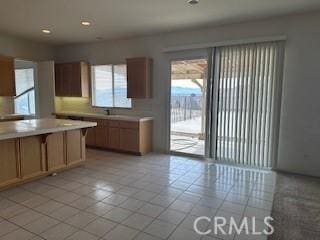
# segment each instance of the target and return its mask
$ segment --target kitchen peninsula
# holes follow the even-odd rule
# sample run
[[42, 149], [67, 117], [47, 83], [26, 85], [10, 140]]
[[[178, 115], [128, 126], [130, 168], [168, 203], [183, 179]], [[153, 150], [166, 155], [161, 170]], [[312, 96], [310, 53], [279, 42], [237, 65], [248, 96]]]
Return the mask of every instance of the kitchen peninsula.
[[57, 171], [66, 169], [77, 165], [85, 161], [85, 141], [87, 129], [98, 125], [94, 122], [88, 122], [67, 120], [55, 119], [35, 119], [33, 120], [28, 120], [4, 122], [0, 122], [0, 188], [8, 187], [14, 185], [26, 182], [38, 177], [45, 176]]

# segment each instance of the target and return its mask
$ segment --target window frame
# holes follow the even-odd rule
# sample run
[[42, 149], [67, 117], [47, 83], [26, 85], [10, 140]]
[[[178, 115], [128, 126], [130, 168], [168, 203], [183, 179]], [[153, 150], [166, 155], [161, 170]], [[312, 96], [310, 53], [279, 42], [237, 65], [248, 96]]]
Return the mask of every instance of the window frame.
[[[91, 106], [94, 108], [114, 109], [126, 109], [131, 110], [133, 107], [132, 100], [130, 97], [130, 107], [122, 107], [114, 106], [115, 103], [115, 92], [114, 85], [115, 87], [114, 81], [115, 83], [114, 74], [114, 67], [120, 65], [125, 65], [127, 68], [127, 64], [125, 63], [118, 63], [116, 64], [101, 64], [91, 65]], [[95, 77], [95, 73], [93, 69], [94, 67], [98, 67], [101, 66], [111, 66], [112, 84], [112, 104], [113, 106], [98, 106], [93, 103], [97, 102], [95, 100], [96, 96], [95, 89], [96, 89], [95, 84], [96, 86]]]

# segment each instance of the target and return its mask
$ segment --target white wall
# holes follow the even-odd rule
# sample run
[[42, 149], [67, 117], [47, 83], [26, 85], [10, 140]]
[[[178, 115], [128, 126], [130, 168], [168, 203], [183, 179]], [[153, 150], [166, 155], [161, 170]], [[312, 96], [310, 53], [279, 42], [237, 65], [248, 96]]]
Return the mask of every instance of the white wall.
[[39, 106], [38, 117], [41, 118], [53, 118], [52, 114], [55, 110], [55, 96], [54, 69], [54, 61], [42, 61], [37, 63], [38, 81], [38, 86], [39, 90], [38, 92]]
[[[117, 41], [111, 41], [89, 44], [59, 47], [55, 52], [55, 58], [59, 61], [87, 60], [92, 64], [115, 63], [124, 62], [126, 57], [149, 56], [154, 59], [154, 96], [152, 100], [145, 100], [135, 101], [133, 110], [124, 112], [128, 114], [140, 114], [155, 116], [154, 139], [155, 150], [165, 151], [167, 144], [167, 105], [169, 94], [169, 56], [163, 53], [162, 49], [168, 46], [252, 38], [279, 35], [286, 35], [287, 37], [284, 71], [283, 91], [280, 130], [278, 168], [282, 170], [311, 175], [320, 176], [320, 103], [319, 99], [320, 83], [319, 61], [320, 57], [320, 12], [279, 18], [268, 20], [249, 22], [191, 31], [182, 32], [139, 38]], [[95, 109], [89, 108], [89, 100], [82, 100], [77, 109], [89, 111], [100, 111]], [[72, 106], [67, 99], [59, 99], [63, 104], [60, 110], [72, 110]], [[78, 102], [74, 98], [72, 102]]]
[[14, 113], [14, 101], [13, 97], [0, 97], [0, 115], [2, 115]]
[[[19, 59], [26, 60], [35, 61], [48, 60], [53, 59], [53, 47], [49, 45], [35, 42], [15, 37], [0, 33], [0, 55], [12, 57]], [[9, 114], [14, 113], [14, 99], [11, 97], [1, 97], [0, 102], [0, 114]]]
[[52, 59], [53, 53], [53, 47], [49, 45], [37, 42], [35, 42], [15, 37], [0, 33], [0, 55], [8, 56], [24, 60], [39, 61]]

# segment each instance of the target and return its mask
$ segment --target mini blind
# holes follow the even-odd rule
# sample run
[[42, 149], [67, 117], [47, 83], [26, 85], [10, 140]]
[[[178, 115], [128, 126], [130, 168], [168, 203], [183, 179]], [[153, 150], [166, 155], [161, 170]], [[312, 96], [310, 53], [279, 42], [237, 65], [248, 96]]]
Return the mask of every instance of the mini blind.
[[283, 60], [283, 42], [273, 42], [231, 46], [219, 47], [215, 49], [214, 91], [216, 95], [214, 106], [216, 124], [215, 129], [215, 156], [218, 161], [222, 161], [264, 168], [271, 168], [276, 157], [281, 93]]

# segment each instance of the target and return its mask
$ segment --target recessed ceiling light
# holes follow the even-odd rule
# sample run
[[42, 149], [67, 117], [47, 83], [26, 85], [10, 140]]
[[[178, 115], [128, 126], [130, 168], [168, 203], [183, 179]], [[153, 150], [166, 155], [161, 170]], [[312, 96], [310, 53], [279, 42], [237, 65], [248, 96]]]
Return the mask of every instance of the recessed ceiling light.
[[188, 2], [190, 5], [194, 5], [199, 3], [199, 0], [188, 0]]
[[43, 29], [42, 32], [46, 34], [50, 34], [51, 32], [51, 31], [47, 29]]
[[83, 21], [80, 23], [84, 26], [90, 26], [92, 24], [88, 21]]

